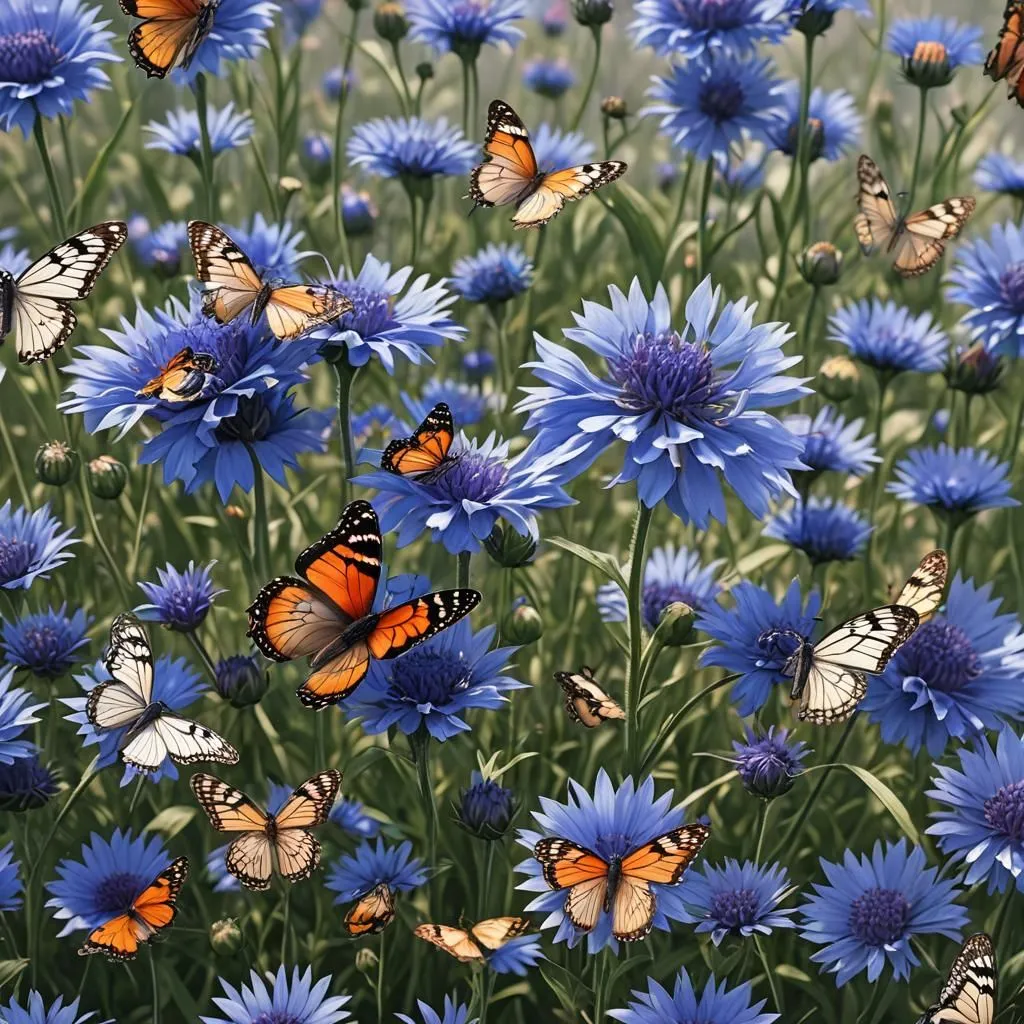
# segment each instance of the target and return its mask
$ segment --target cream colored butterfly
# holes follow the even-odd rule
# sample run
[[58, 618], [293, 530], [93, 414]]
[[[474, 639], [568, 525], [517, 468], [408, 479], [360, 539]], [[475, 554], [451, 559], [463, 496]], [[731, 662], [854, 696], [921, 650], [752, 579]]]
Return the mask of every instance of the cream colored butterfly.
[[894, 604], [910, 608], [918, 614], [920, 622], [926, 621], [938, 608], [942, 601], [948, 575], [949, 561], [947, 553], [941, 549], [936, 549], [925, 555], [896, 598]]

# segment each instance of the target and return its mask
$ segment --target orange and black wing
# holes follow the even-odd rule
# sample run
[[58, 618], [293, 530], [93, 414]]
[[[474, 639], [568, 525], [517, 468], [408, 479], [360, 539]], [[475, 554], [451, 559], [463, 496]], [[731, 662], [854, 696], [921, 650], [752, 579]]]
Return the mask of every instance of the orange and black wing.
[[579, 672], [573, 673], [561, 671], [555, 673], [555, 678], [559, 683], [563, 692], [565, 710], [571, 721], [589, 728], [595, 728], [607, 720], [623, 720], [625, 715], [621, 705], [605, 691], [596, 680], [592, 670], [586, 666], [581, 666]]
[[293, 340], [314, 329], [332, 322], [353, 310], [353, 303], [347, 296], [332, 286], [299, 284], [280, 287], [271, 291], [266, 310], [268, 325], [276, 337], [281, 340]]
[[634, 851], [622, 860], [622, 876], [653, 883], [670, 885], [678, 882], [702, 849], [710, 834], [710, 827], [700, 824], [689, 824], [673, 830], [653, 840]]
[[151, 77], [164, 78], [177, 63], [186, 69], [211, 28], [215, 10], [219, 0], [120, 0], [121, 9], [127, 15], [144, 19], [128, 33], [128, 47], [136, 65]]
[[995, 81], [1006, 80], [1010, 97], [1015, 98], [1020, 105], [1024, 107], [1024, 0], [1008, 0], [1004, 12], [1004, 22], [997, 42], [987, 57], [984, 70], [986, 74]]
[[384, 930], [393, 920], [396, 914], [394, 895], [387, 884], [381, 883], [351, 906], [345, 915], [343, 923], [349, 934], [354, 937], [376, 934]]
[[609, 881], [609, 864], [598, 855], [564, 838], [553, 837], [540, 840], [534, 847], [534, 856], [541, 863], [544, 878], [553, 889], [568, 889], [564, 910], [565, 914], [578, 930], [588, 932], [596, 926], [607, 906]]
[[487, 127], [484, 148], [485, 160], [471, 172], [469, 196], [476, 206], [493, 207], [521, 201], [537, 186], [540, 177], [536, 157], [525, 125], [510, 105], [501, 100], [495, 100], [489, 105]]
[[543, 226], [561, 211], [566, 202], [578, 200], [620, 177], [627, 169], [627, 164], [620, 161], [606, 161], [557, 170], [544, 176], [533, 191], [520, 201], [512, 220], [517, 229]]
[[428, 414], [411, 437], [392, 440], [384, 452], [381, 461], [381, 468], [395, 474], [406, 475], [436, 471], [448, 461], [450, 448], [454, 437], [454, 425], [450, 407], [444, 403], [438, 403]]
[[200, 395], [206, 383], [206, 375], [216, 371], [217, 363], [213, 356], [205, 353], [195, 353], [191, 347], [187, 346], [172, 357], [146, 385], [136, 393], [136, 398], [155, 398], [172, 403], [190, 401]]

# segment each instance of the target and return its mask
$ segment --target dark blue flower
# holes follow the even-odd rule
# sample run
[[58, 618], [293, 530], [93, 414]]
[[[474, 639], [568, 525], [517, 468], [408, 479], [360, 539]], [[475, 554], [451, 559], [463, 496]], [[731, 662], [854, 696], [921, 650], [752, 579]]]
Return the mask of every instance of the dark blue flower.
[[219, 661], [215, 667], [215, 688], [221, 698], [228, 701], [237, 709], [251, 707], [259, 703], [269, 688], [269, 675], [262, 660], [255, 654], [235, 654]]
[[[151, 122], [143, 128], [153, 137], [146, 144], [147, 149], [161, 150], [177, 155], [200, 158], [201, 132], [198, 114], [194, 111], [180, 107], [167, 113], [165, 123]], [[236, 111], [233, 103], [229, 102], [223, 109], [210, 108], [208, 112], [208, 126], [211, 148], [214, 155], [241, 147], [249, 141], [254, 133], [255, 123], [249, 112]]]
[[[476, 1018], [469, 1020], [469, 1007], [463, 1004], [458, 1004], [449, 996], [445, 996], [442, 1012], [438, 1013], [422, 1000], [417, 1000], [417, 1005], [424, 1024], [476, 1024]], [[396, 1018], [406, 1024], [417, 1024], [415, 1018], [405, 1014], [397, 1013]]]
[[745, 579], [732, 589], [733, 607], [727, 610], [717, 604], [709, 605], [695, 626], [718, 642], [701, 654], [700, 664], [706, 666], [719, 666], [731, 673], [740, 673], [740, 679], [732, 686], [732, 699], [739, 704], [738, 713], [743, 716], [754, 714], [768, 701], [774, 685], [783, 680], [782, 671], [796, 644], [786, 633], [795, 633], [808, 639], [812, 636], [822, 598], [815, 589], [804, 600], [799, 580], [795, 578], [779, 603], [769, 591]]
[[66, 674], [81, 657], [77, 652], [89, 643], [87, 634], [93, 620], [81, 608], [69, 617], [65, 603], [56, 611], [51, 608], [44, 612], [26, 614], [13, 622], [0, 621], [0, 646], [5, 661], [19, 668], [27, 669], [39, 678], [56, 679]]
[[40, 720], [35, 713], [46, 706], [46, 702], [30, 705], [33, 695], [30, 691], [12, 686], [15, 670], [12, 666], [4, 670], [0, 670], [0, 765], [11, 765], [17, 760], [33, 756], [37, 752], [34, 743], [22, 738], [28, 728]]
[[482, 420], [494, 406], [493, 395], [485, 395], [479, 388], [449, 379], [441, 380], [432, 377], [424, 386], [419, 398], [414, 398], [402, 391], [402, 399], [411, 417], [410, 432], [413, 426], [423, 421], [430, 410], [438, 403], [443, 403], [449, 406], [455, 423], [460, 427], [470, 426]]
[[799, 415], [787, 417], [782, 422], [792, 433], [801, 437], [804, 443], [801, 460], [813, 474], [832, 472], [860, 477], [868, 474], [881, 460], [876, 451], [874, 434], [860, 435], [864, 425], [862, 417], [849, 422], [832, 406], [824, 406], [814, 417]]
[[763, 531], [764, 536], [782, 540], [805, 553], [813, 564], [852, 560], [862, 552], [873, 527], [855, 508], [832, 499], [813, 496], [805, 502], [799, 499], [778, 513], [768, 522]]
[[358, 84], [358, 78], [355, 71], [351, 69], [346, 73], [341, 66], [335, 66], [324, 74], [321, 83], [321, 87], [325, 95], [329, 99], [336, 101], [340, 98], [344, 89], [355, 88]]
[[[820, 158], [832, 163], [839, 159], [860, 140], [863, 119], [857, 109], [854, 97], [843, 89], [829, 92], [816, 88], [811, 93], [808, 112], [808, 157], [811, 162]], [[777, 120], [769, 130], [770, 141], [776, 149], [789, 156], [795, 156], [797, 147], [797, 130], [801, 101], [801, 84], [790, 80], [782, 86], [779, 95], [781, 106]]]
[[379, 837], [376, 843], [364, 842], [351, 854], [342, 855], [329, 869], [324, 882], [326, 888], [336, 893], [334, 904], [350, 903], [383, 884], [398, 892], [409, 892], [427, 883], [428, 876], [422, 861], [411, 856], [412, 844], [407, 841], [397, 846], [388, 845]]
[[558, 99], [576, 84], [576, 74], [564, 59], [555, 59], [537, 58], [525, 64], [522, 74], [523, 84], [532, 91], [546, 98]]
[[371, 234], [380, 212], [367, 191], [356, 191], [346, 184], [342, 188], [341, 208], [343, 224], [346, 234], [350, 237], [362, 237]]
[[11, 133], [17, 126], [27, 138], [32, 130], [37, 114], [47, 119], [72, 115], [75, 100], [86, 100], [93, 90], [109, 87], [110, 79], [101, 64], [120, 61], [109, 44], [115, 33], [105, 31], [109, 21], [99, 21], [100, 7], [84, 7], [80, 0], [6, 0], [0, 35], [0, 129]]
[[175, 84], [192, 84], [198, 74], [203, 72], [219, 76], [227, 70], [224, 65], [229, 62], [248, 60], [257, 56], [259, 50], [267, 46], [267, 32], [272, 28], [275, 14], [279, 9], [277, 4], [268, 0], [220, 0], [210, 32], [199, 46], [188, 70], [176, 69], [171, 73]]
[[919, 847], [909, 848], [903, 838], [897, 844], [876, 842], [870, 858], [846, 851], [842, 864], [819, 860], [829, 884], [814, 884], [814, 893], [802, 907], [802, 938], [824, 947], [810, 957], [813, 962], [825, 965], [826, 972], [836, 974], [837, 987], [844, 986], [864, 969], [871, 984], [878, 982], [888, 961], [895, 980], [905, 979], [919, 962], [911, 942], [914, 936], [940, 934], [958, 942], [969, 917], [966, 909], [953, 903], [959, 891], [956, 880], [938, 878], [938, 868], [926, 866], [925, 852]]
[[924, 743], [933, 759], [941, 756], [951, 737], [965, 743], [989, 729], [999, 729], [1005, 720], [1024, 718], [1024, 637], [1016, 614], [999, 614], [1000, 600], [991, 598], [992, 583], [979, 587], [957, 575], [950, 588], [943, 611], [920, 625], [909, 641], [900, 647], [881, 675], [872, 677], [862, 709], [879, 725], [884, 741], [907, 746], [915, 755]]
[[261, 213], [256, 213], [247, 223], [228, 228], [231, 238], [239, 245], [262, 276], [272, 279], [293, 279], [299, 276], [299, 262], [310, 253], [300, 251], [299, 246], [304, 237], [304, 233], [295, 229], [290, 220], [279, 223], [268, 222]]
[[405, 7], [411, 30], [410, 39], [431, 45], [439, 54], [454, 52], [463, 59], [474, 60], [483, 45], [497, 46], [503, 43], [513, 46], [523, 37], [523, 31], [512, 23], [524, 17], [527, 12], [524, 0], [406, 0]]
[[139, 586], [151, 602], [135, 608], [136, 617], [144, 621], [154, 621], [179, 632], [192, 632], [202, 624], [215, 598], [226, 590], [215, 588], [212, 579], [213, 562], [199, 567], [190, 559], [187, 569], [181, 573], [168, 562], [165, 569], [157, 568], [158, 582], [140, 582]]
[[906, 61], [914, 57], [915, 49], [922, 43], [939, 43], [943, 48], [951, 71], [962, 65], [981, 64], [983, 52], [981, 42], [983, 33], [980, 27], [962, 24], [954, 18], [935, 15], [921, 18], [900, 18], [894, 21], [889, 30], [886, 45], [889, 51]]
[[756, 934], [770, 935], [774, 929], [796, 928], [790, 917], [793, 909], [780, 909], [780, 904], [794, 892], [796, 887], [790, 885], [785, 868], [777, 864], [762, 866], [746, 861], [741, 864], [734, 859], [726, 859], [721, 867], [709, 865], [699, 866], [685, 876], [681, 888], [682, 897], [698, 933], [710, 932], [713, 944], [718, 946], [727, 935], [737, 935], [746, 938]]
[[56, 1000], [48, 1006], [39, 991], [29, 990], [26, 1003], [23, 1007], [14, 997], [5, 1005], [0, 1006], [0, 1015], [7, 1024], [84, 1024], [96, 1016], [92, 1011], [79, 1016], [80, 997], [65, 1005], [63, 996], [58, 996]]
[[41, 808], [59, 791], [58, 781], [54, 772], [40, 760], [38, 753], [33, 753], [29, 756], [17, 759], [10, 765], [0, 765], [0, 811], [19, 813]]
[[518, 807], [514, 792], [491, 778], [484, 778], [479, 772], [473, 771], [469, 786], [460, 791], [458, 803], [454, 806], [458, 823], [470, 833], [484, 840], [498, 840], [505, 834], [515, 815]]
[[[1017, 161], [1010, 155], [997, 152], [986, 154], [976, 165], [974, 173], [974, 183], [983, 190], [1006, 195], [1019, 200], [1024, 199], [1024, 162]], [[958, 251], [958, 255], [962, 260], [963, 253]]]
[[347, 156], [351, 164], [365, 168], [370, 174], [385, 178], [427, 179], [438, 175], [459, 176], [469, 173], [476, 159], [477, 146], [465, 138], [461, 129], [452, 125], [443, 117], [432, 121], [416, 116], [409, 118], [377, 118], [355, 126], [347, 146]]
[[21, 895], [23, 887], [19, 877], [20, 863], [14, 859], [14, 851], [13, 842], [9, 842], [6, 846], [0, 849], [0, 912], [10, 912], [20, 909], [23, 901]]
[[351, 426], [354, 438], [357, 444], [364, 444], [375, 434], [381, 434], [391, 429], [394, 423], [396, 429], [404, 429], [404, 425], [398, 425], [395, 414], [389, 405], [384, 403], [376, 403], [364, 412], [353, 414], [351, 418]]
[[915, 317], [908, 309], [889, 302], [874, 299], [854, 302], [838, 310], [829, 320], [830, 338], [846, 346], [852, 357], [881, 372], [891, 374], [907, 371], [926, 373], [939, 371], [945, 366], [949, 343], [947, 335], [926, 311]]
[[672, 66], [665, 78], [655, 77], [647, 94], [655, 101], [645, 112], [660, 116], [660, 132], [675, 146], [701, 160], [727, 157], [731, 148], [739, 145], [745, 137], [766, 140], [779, 106], [781, 84], [772, 74], [771, 61], [725, 54], [712, 60], [700, 59]]
[[531, 933], [513, 938], [497, 949], [484, 951], [487, 966], [497, 974], [513, 974], [525, 978], [529, 969], [545, 958], [541, 950], [539, 936]]
[[452, 269], [451, 287], [469, 302], [493, 304], [503, 303], [525, 292], [532, 283], [534, 268], [521, 245], [507, 243], [490, 243], [477, 253], [457, 260]]
[[[655, 800], [654, 778], [648, 778], [636, 789], [630, 776], [616, 790], [603, 767], [598, 773], [592, 797], [581, 784], [569, 779], [569, 800], [564, 804], [543, 796], [539, 797], [542, 810], [532, 813], [541, 830], [520, 829], [517, 841], [532, 852], [538, 841], [547, 836], [563, 837], [595, 853], [606, 860], [624, 856], [653, 839], [685, 823], [684, 808], [672, 806], [673, 793], [671, 789]], [[540, 863], [531, 857], [516, 868], [529, 877], [517, 888], [539, 894], [525, 909], [548, 913], [541, 928], [556, 928], [554, 942], [567, 942], [572, 948], [586, 934], [588, 953], [593, 954], [608, 946], [617, 951], [618, 943], [611, 934], [611, 913], [602, 913], [596, 926], [590, 933], [579, 933], [564, 912], [566, 890], [552, 890], [544, 878]], [[668, 932], [672, 920], [689, 921], [678, 886], [651, 884], [657, 902], [653, 922], [655, 928]]]
[[[166, 222], [151, 229], [145, 219], [141, 218], [134, 229], [130, 226], [129, 237], [138, 259], [144, 266], [158, 270], [168, 277], [176, 276], [180, 270], [182, 256], [188, 247], [187, 228], [185, 221]], [[137, 230], [145, 224], [144, 231]]]
[[966, 868], [965, 884], [973, 885], [986, 880], [989, 892], [1004, 892], [1009, 884], [1024, 893], [1024, 739], [1007, 727], [1000, 731], [994, 750], [985, 736], [978, 739], [974, 750], [959, 750], [960, 769], [938, 765], [934, 786], [926, 795], [944, 806], [930, 816], [937, 821], [926, 830], [936, 836], [939, 848], [947, 857]]
[[23, 507], [13, 508], [9, 498], [0, 508], [0, 587], [8, 590], [29, 589], [36, 578], [49, 579], [52, 571], [74, 557], [68, 548], [79, 541], [71, 539], [74, 527], [62, 530], [62, 524], [51, 513], [49, 504], [30, 512]]
[[200, 1018], [202, 1024], [306, 1024], [333, 1024], [350, 1018], [351, 1014], [343, 1008], [351, 999], [348, 995], [329, 996], [328, 992], [333, 978], [329, 975], [314, 981], [311, 967], [301, 973], [298, 967], [293, 967], [290, 978], [283, 963], [274, 975], [262, 976], [250, 970], [249, 984], [236, 988], [222, 977], [218, 979], [224, 991], [224, 996], [212, 998], [223, 1017], [204, 1016]]
[[329, 815], [329, 820], [346, 832], [354, 836], [364, 839], [374, 838], [379, 835], [381, 828], [380, 822], [366, 813], [363, 804], [357, 800], [346, 798], [340, 798], [334, 805]]
[[772, 1024], [780, 1018], [776, 1013], [761, 1013], [766, 1001], [753, 1002], [752, 985], [747, 981], [729, 990], [725, 981], [718, 984], [713, 973], [699, 996], [685, 968], [681, 968], [671, 994], [655, 979], [647, 978], [647, 991], [634, 990], [628, 1008], [609, 1011], [608, 1016], [625, 1024]]
[[792, 336], [781, 323], [753, 325], [754, 306], [745, 300], [721, 305], [721, 292], [706, 278], [685, 302], [685, 321], [674, 329], [669, 297], [660, 283], [649, 302], [635, 278], [627, 298], [615, 285], [610, 287], [611, 308], [585, 301], [583, 315], [575, 314], [576, 326], [563, 331], [564, 336], [605, 360], [602, 376], [595, 374], [573, 351], [535, 335], [540, 361], [527, 364], [545, 386], [524, 388], [527, 396], [516, 408], [531, 413], [526, 428], [538, 430], [537, 447], [546, 453], [567, 442], [582, 447], [571, 468], [579, 472], [591, 464], [615, 441], [625, 442], [625, 462], [614, 483], [636, 480], [639, 497], [649, 509], [663, 500], [677, 516], [706, 530], [710, 517], [725, 521], [725, 500], [719, 474], [756, 517], [767, 515], [770, 499], [782, 493], [795, 494], [788, 470], [803, 467], [798, 457], [803, 445], [768, 411], [807, 393], [800, 380], [783, 375], [800, 359], [784, 355], [783, 344]]
[[760, 735], [749, 727], [745, 730], [745, 742], [733, 741], [736, 769], [747, 791], [765, 800], [773, 799], [786, 793], [792, 788], [794, 781], [804, 770], [803, 760], [809, 752], [804, 741], [790, 741], [788, 729], [770, 726], [765, 734]]
[[547, 173], [592, 161], [597, 148], [579, 131], [567, 131], [542, 121], [531, 133], [531, 140], [540, 172]]

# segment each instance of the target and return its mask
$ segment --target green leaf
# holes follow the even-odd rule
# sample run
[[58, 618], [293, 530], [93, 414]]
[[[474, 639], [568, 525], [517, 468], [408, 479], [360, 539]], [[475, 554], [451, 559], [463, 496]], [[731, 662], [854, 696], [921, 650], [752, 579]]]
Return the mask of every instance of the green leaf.
[[97, 155], [68, 211], [68, 222], [73, 224], [76, 216], [87, 221], [90, 209], [99, 189], [105, 180], [105, 173], [111, 158], [120, 144], [142, 94], [141, 89], [124, 112], [118, 125], [113, 134]]
[[789, 964], [777, 964], [774, 968], [776, 974], [783, 978], [803, 984], [808, 984], [813, 980], [808, 974]]
[[883, 782], [867, 769], [852, 764], [842, 763], [843, 766], [863, 782], [884, 807], [888, 810], [902, 830], [915, 845], [920, 845], [921, 839], [909, 813], [899, 797]]
[[30, 962], [28, 958], [21, 958], [17, 959], [0, 961], [0, 991], [13, 984]]
[[147, 830], [160, 832], [171, 838], [184, 830], [197, 814], [197, 808], [183, 805], [169, 806], [158, 813], [146, 826]]
[[653, 206], [633, 187], [621, 181], [609, 196], [600, 196], [605, 205], [620, 222], [631, 244], [632, 256], [639, 259], [639, 276], [645, 290], [650, 294], [659, 279], [663, 262], [664, 246], [655, 227], [658, 215]]
[[730, 771], [720, 776], [708, 784], [688, 794], [680, 803], [688, 807], [695, 802], [699, 800], [709, 793], [721, 787], [729, 784], [734, 778], [738, 777], [738, 773], [735, 769]]
[[594, 551], [576, 543], [560, 537], [551, 537], [548, 542], [567, 551], [596, 568], [609, 580], [617, 584], [624, 593], [628, 592], [628, 584], [620, 569], [617, 559], [607, 552]]

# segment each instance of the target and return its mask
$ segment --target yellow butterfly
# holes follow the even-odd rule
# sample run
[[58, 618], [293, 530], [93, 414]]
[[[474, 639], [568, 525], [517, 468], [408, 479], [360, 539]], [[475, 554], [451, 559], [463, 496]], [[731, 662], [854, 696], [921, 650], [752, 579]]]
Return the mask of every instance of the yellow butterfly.
[[530, 927], [530, 921], [517, 917], [499, 917], [481, 921], [467, 930], [451, 926], [432, 924], [422, 924], [413, 931], [416, 936], [435, 945], [462, 962], [485, 961], [489, 953], [499, 949], [512, 939], [524, 934]]

